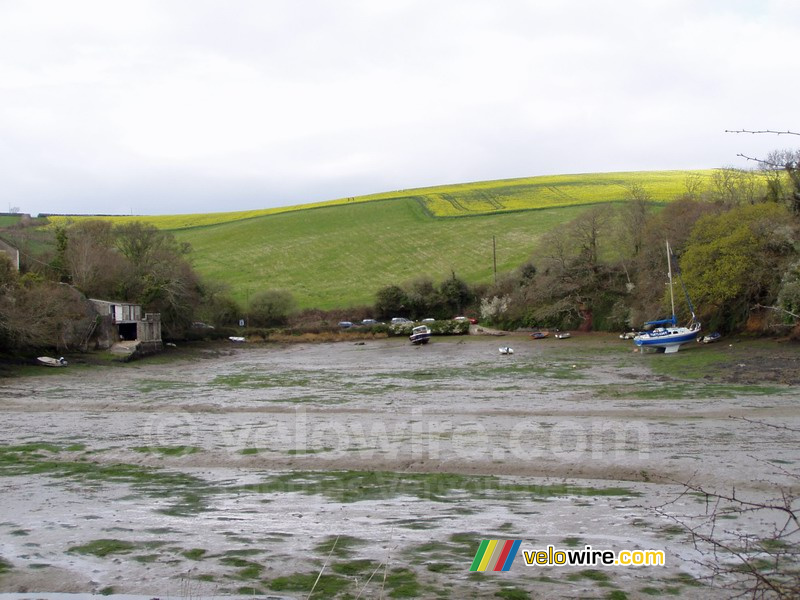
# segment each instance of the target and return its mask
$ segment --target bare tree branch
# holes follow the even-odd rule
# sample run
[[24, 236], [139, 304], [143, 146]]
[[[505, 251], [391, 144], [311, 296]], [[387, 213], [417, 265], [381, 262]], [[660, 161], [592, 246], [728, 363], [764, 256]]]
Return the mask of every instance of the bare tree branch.
[[756, 304], [753, 308], [767, 309], [785, 313], [797, 319], [800, 319], [800, 315], [794, 313], [785, 309], [779, 307], [760, 305], [762, 304]]
[[[696, 482], [697, 472], [688, 481], [680, 482], [683, 490], [674, 498], [653, 509], [657, 514], [681, 526], [689, 536], [700, 557], [693, 561], [708, 571], [709, 575], [705, 577], [713, 587], [724, 589], [734, 598], [797, 600], [800, 596], [800, 497], [797, 490], [800, 472], [777, 467], [784, 480], [783, 484], [767, 481], [762, 482], [772, 490], [772, 497], [755, 500], [746, 498], [734, 488], [727, 492], [712, 489], [702, 482]], [[790, 425], [771, 423], [746, 417], [730, 416], [735, 420], [788, 433], [797, 433], [798, 429]], [[760, 533], [740, 524], [731, 526], [729, 522], [747, 514], [751, 515], [749, 522], [771, 523], [770, 531]], [[694, 511], [676, 513], [676, 507], [687, 506], [686, 499], [691, 496], [704, 498], [705, 510], [701, 513]], [[756, 462], [775, 469], [775, 464], [752, 457]]]
[[739, 133], [762, 134], [787, 135], [800, 135], [800, 133], [787, 130], [788, 131], [766, 130], [750, 130], [743, 129], [739, 130], [725, 130], [725, 133], [734, 133], [739, 134]]
[[748, 156], [739, 152], [736, 156], [746, 159], [746, 160], [756, 162], [762, 165], [768, 166], [777, 169], [785, 169], [786, 165], [782, 164], [774, 163], [767, 160]]

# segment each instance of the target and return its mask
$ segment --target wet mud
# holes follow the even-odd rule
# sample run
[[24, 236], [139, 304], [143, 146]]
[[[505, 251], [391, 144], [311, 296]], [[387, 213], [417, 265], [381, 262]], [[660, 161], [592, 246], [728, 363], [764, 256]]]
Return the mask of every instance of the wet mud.
[[[704, 496], [686, 493], [686, 483], [720, 494], [735, 489], [741, 497], [764, 501], [793, 486], [800, 458], [796, 347], [765, 344], [690, 348], [673, 356], [633, 354], [631, 344], [605, 335], [534, 341], [523, 336], [440, 338], [421, 348], [396, 339], [314, 344], [219, 345], [126, 365], [80, 367], [0, 381], [0, 507], [0, 592], [102, 593], [178, 597], [244, 596], [305, 598], [320, 573], [314, 597], [491, 597], [526, 593], [543, 598], [605, 597], [615, 590], [633, 597], [658, 593], [700, 598], [729, 596], [711, 585], [704, 547], [696, 547], [682, 524], [701, 524], [709, 511]], [[482, 539], [522, 539], [522, 548], [664, 549], [666, 567], [528, 567], [520, 555], [508, 573], [471, 573], [469, 568]], [[731, 530], [769, 535], [774, 518], [756, 512], [731, 519]], [[498, 345], [514, 347], [514, 355], [500, 355]]]

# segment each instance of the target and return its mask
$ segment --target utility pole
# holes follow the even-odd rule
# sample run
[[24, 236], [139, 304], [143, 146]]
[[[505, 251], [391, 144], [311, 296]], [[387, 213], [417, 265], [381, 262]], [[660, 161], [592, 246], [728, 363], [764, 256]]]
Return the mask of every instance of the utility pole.
[[492, 239], [493, 243], [493, 264], [494, 280], [495, 286], [497, 283], [497, 272], [496, 249], [496, 238], [494, 235]]

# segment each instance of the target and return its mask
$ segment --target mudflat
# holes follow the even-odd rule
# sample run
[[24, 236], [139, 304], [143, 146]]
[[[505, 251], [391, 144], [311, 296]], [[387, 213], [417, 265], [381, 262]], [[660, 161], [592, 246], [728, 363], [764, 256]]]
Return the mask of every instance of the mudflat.
[[[685, 526], [702, 527], [709, 513], [708, 497], [685, 486], [763, 502], [794, 490], [800, 457], [800, 347], [787, 343], [729, 340], [711, 346], [692, 345], [674, 355], [634, 354], [633, 344], [608, 335], [576, 335], [568, 340], [531, 340], [525, 336], [437, 338], [421, 348], [399, 339], [336, 343], [209, 345], [115, 366], [81, 365], [0, 381], [0, 592], [22, 597], [33, 592], [206, 598], [222, 596], [311, 597], [540, 598], [672, 596], [727, 598], [736, 579], [711, 578], [713, 561], [734, 561], [733, 556], [710, 557], [711, 546], [693, 541]], [[551, 544], [557, 549], [664, 550], [665, 566], [530, 566], [521, 551], [546, 549]], [[469, 571], [482, 539], [522, 539], [520, 553], [507, 573]], [[732, 513], [715, 535], [732, 539], [742, 531], [769, 538], [779, 516], [762, 512]], [[500, 355], [498, 346], [512, 346], [513, 355]]]

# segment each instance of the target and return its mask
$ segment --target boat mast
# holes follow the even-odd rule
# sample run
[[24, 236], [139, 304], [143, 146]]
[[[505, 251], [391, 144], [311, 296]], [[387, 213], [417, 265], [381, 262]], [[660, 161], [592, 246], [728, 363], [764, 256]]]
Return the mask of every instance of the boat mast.
[[673, 325], [677, 324], [674, 301], [673, 282], [671, 263], [671, 253], [670, 246], [668, 240], [666, 240], [666, 247], [668, 263], [668, 273], [671, 303]]

